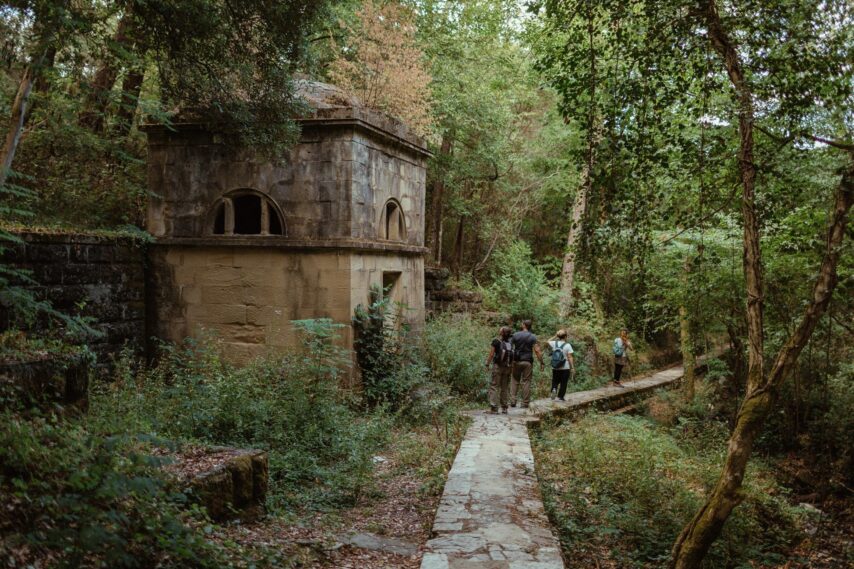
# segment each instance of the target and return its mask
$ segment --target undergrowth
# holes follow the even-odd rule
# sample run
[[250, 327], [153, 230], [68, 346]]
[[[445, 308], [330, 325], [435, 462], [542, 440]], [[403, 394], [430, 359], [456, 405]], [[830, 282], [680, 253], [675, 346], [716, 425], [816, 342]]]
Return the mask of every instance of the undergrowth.
[[[534, 441], [546, 507], [559, 532], [563, 548], [571, 567], [589, 567], [589, 558], [605, 555], [620, 567], [663, 568], [668, 566], [670, 550], [677, 535], [694, 514], [716, 481], [725, 454], [727, 429], [696, 428], [690, 421], [671, 428], [660, 427], [643, 417], [590, 415], [575, 423], [547, 426]], [[749, 468], [744, 487], [745, 502], [735, 510], [705, 561], [705, 568], [751, 567], [756, 564], [784, 562], [787, 553], [799, 539], [799, 517], [803, 513], [787, 505], [783, 490], [774, 479], [771, 470], [760, 460], [754, 460]]]
[[353, 395], [339, 389], [338, 373], [343, 355], [331, 342], [332, 331], [322, 327], [311, 331], [307, 351], [259, 359], [243, 367], [234, 365], [223, 359], [214, 341], [197, 342], [189, 340], [182, 346], [163, 345], [158, 365], [150, 368], [125, 357], [114, 382], [99, 386], [93, 397], [92, 423], [100, 432], [142, 432], [174, 440], [257, 448], [268, 451], [270, 472], [269, 505], [274, 511], [306, 507], [333, 507], [354, 503], [369, 477], [373, 452], [385, 442], [391, 418], [382, 411], [364, 415], [347, 399]]
[[150, 455], [151, 446], [165, 443], [149, 437], [120, 434], [104, 436], [91, 432], [85, 423], [75, 419], [61, 420], [53, 416], [23, 418], [5, 411], [0, 416], [0, 495], [3, 505], [0, 515], [0, 556], [7, 567], [110, 567], [123, 568], [246, 567], [270, 564], [282, 565], [278, 552], [257, 550], [251, 556], [237, 544], [220, 544], [208, 538], [212, 526], [202, 510], [188, 505], [186, 497], [160, 470], [163, 460]]
[[[60, 418], [35, 412], [19, 416], [5, 410], [0, 435], [0, 493], [6, 508], [0, 516], [0, 552], [15, 565], [47, 563], [51, 566], [168, 567], [291, 566], [288, 556], [261, 545], [243, 546], [221, 540], [202, 508], [192, 506], [175, 481], [165, 476], [156, 446], [169, 446], [173, 451], [185, 443], [260, 448], [268, 452], [270, 479], [267, 507], [273, 515], [297, 516], [319, 510], [330, 512], [351, 506], [370, 492], [376, 455], [394, 446], [402, 457], [401, 465], [414, 470], [426, 494], [438, 495], [465, 427], [451, 386], [430, 380], [418, 350], [385, 354], [392, 364], [382, 383], [375, 383], [372, 404], [366, 406], [363, 394], [340, 388], [350, 354], [334, 346], [338, 326], [326, 320], [294, 321], [304, 341], [301, 349], [238, 366], [224, 360], [214, 339], [162, 345], [155, 365], [137, 360], [130, 349], [119, 358], [112, 378], [91, 385], [89, 416]], [[397, 350], [401, 339], [391, 335], [384, 349]]]

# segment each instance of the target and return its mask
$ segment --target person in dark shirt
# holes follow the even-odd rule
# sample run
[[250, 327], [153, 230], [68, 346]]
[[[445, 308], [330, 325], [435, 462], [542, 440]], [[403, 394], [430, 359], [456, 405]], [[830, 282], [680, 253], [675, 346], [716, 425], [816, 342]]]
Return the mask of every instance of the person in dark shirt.
[[508, 390], [513, 361], [512, 360], [511, 328], [504, 326], [500, 328], [498, 337], [492, 340], [491, 349], [486, 362], [486, 368], [492, 370], [489, 388], [490, 413], [497, 413], [500, 403], [502, 413], [506, 414], [508, 410]]
[[[513, 365], [512, 378], [510, 393], [511, 407], [516, 407], [518, 395], [522, 398], [521, 408], [528, 408], [530, 403], [531, 380], [533, 371], [533, 365], [534, 355], [539, 360], [541, 372], [544, 368], [544, 363], [541, 350], [536, 337], [531, 331], [532, 324], [531, 320], [524, 320], [522, 324], [522, 330], [513, 334], [511, 339], [514, 349], [514, 356], [515, 360]], [[521, 386], [521, 393], [518, 392]]]

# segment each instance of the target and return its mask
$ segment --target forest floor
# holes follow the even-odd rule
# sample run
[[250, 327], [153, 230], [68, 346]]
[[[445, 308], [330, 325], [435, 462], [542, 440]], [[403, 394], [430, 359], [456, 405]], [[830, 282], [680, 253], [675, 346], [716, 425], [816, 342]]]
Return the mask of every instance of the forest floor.
[[432, 429], [422, 429], [403, 438], [393, 437], [395, 441], [376, 458], [372, 481], [352, 507], [325, 513], [301, 514], [284, 517], [269, 516], [254, 524], [233, 524], [223, 526], [216, 536], [222, 540], [231, 540], [250, 549], [257, 546], [279, 550], [302, 567], [314, 569], [375, 569], [386, 568], [415, 569], [420, 567], [424, 546], [430, 536], [433, 521], [447, 472], [461, 440], [464, 427], [457, 436], [442, 442]]

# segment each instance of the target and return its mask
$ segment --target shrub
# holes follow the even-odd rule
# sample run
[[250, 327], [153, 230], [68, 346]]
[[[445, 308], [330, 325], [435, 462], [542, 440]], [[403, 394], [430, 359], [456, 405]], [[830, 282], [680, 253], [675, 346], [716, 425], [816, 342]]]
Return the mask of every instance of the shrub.
[[222, 360], [213, 341], [187, 342], [181, 346], [162, 346], [160, 364], [150, 368], [126, 360], [119, 365], [115, 383], [101, 386], [93, 398], [93, 417], [101, 430], [109, 432], [146, 432], [173, 439], [259, 448], [269, 451], [270, 466], [270, 505], [273, 509], [300, 506], [323, 507], [354, 502], [368, 480], [372, 468], [371, 457], [387, 435], [389, 418], [382, 413], [362, 415], [346, 403], [348, 395], [339, 390], [337, 376], [342, 352], [330, 346], [334, 330], [331, 322], [305, 321], [296, 324], [305, 332], [307, 351], [260, 359], [244, 367], [237, 367]]
[[205, 539], [199, 527], [205, 520], [197, 513], [182, 511], [184, 496], [170, 488], [159, 472], [159, 460], [143, 454], [139, 439], [125, 436], [103, 437], [92, 436], [82, 424], [60, 422], [53, 418], [26, 420], [4, 412], [0, 417], [0, 491], [4, 507], [0, 515], [0, 531], [4, 536], [0, 546], [4, 558], [40, 565], [39, 560], [49, 559], [51, 567], [221, 567], [227, 565], [223, 549]]
[[446, 315], [435, 319], [427, 323], [422, 343], [425, 360], [430, 369], [434, 381], [448, 386], [457, 394], [471, 400], [481, 400], [485, 398], [489, 380], [484, 364], [488, 353], [491, 340], [498, 332], [466, 315]]
[[532, 319], [534, 331], [542, 333], [555, 331], [559, 323], [558, 292], [549, 282], [544, 268], [535, 262], [529, 245], [523, 241], [517, 240], [509, 243], [503, 248], [495, 252], [492, 265], [492, 283], [485, 290], [485, 305], [502, 313], [509, 313], [516, 323], [526, 319]]
[[363, 395], [369, 408], [383, 404], [396, 411], [402, 411], [411, 401], [410, 393], [425, 381], [428, 369], [421, 363], [419, 354], [408, 324], [403, 316], [407, 309], [405, 305], [395, 304], [378, 289], [372, 289], [371, 294], [371, 304], [366, 308], [360, 305], [356, 308], [353, 323], [356, 334], [355, 349], [361, 373]]

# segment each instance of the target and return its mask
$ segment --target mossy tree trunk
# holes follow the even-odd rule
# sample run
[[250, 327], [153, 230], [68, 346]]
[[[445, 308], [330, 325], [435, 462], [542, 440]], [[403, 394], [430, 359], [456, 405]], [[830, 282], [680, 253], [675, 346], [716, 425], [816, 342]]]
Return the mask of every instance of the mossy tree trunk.
[[776, 357], [769, 373], [764, 372], [763, 304], [762, 273], [758, 225], [754, 202], [755, 168], [753, 161], [753, 96], [744, 76], [739, 56], [722, 24], [714, 0], [705, 0], [700, 3], [701, 13], [706, 23], [711, 44], [723, 61], [736, 95], [739, 108], [739, 125], [740, 141], [739, 162], [741, 170], [744, 256], [743, 262], [747, 291], [748, 360], [747, 391], [738, 413], [734, 430], [729, 441], [726, 460], [719, 480], [705, 503], [677, 538], [672, 551], [672, 567], [676, 569], [697, 569], [732, 511], [743, 499], [741, 487], [754, 442], [777, 398], [783, 381], [796, 365], [797, 359], [827, 307], [838, 279], [836, 270], [844, 237], [848, 213], [854, 201], [854, 153], [849, 149], [849, 161], [835, 196], [835, 203], [827, 236], [825, 253], [813, 289], [812, 296], [801, 321]]

